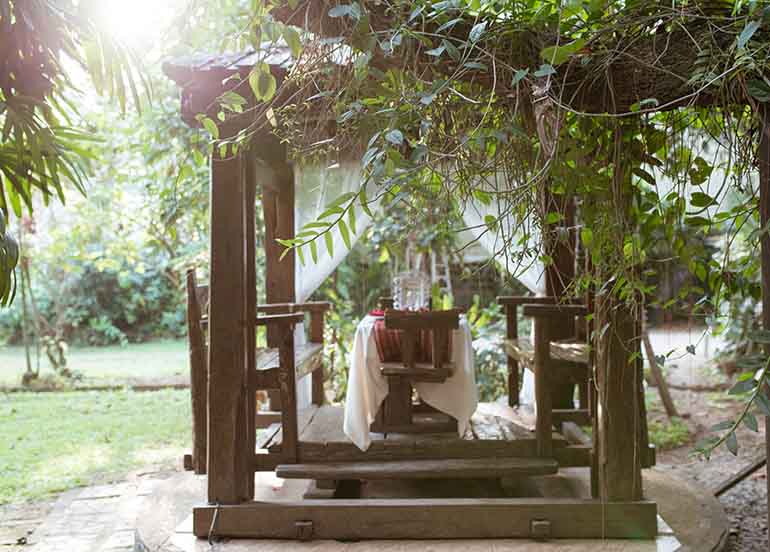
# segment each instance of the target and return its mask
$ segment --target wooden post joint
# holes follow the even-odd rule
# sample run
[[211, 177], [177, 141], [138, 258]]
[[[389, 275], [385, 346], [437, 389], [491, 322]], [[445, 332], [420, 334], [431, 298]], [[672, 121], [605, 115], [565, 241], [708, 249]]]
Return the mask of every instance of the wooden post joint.
[[313, 536], [313, 521], [303, 520], [305, 521], [295, 521], [296, 534], [297, 540], [303, 541], [307, 541], [312, 540]]
[[551, 524], [549, 520], [543, 519], [534, 519], [536, 520], [531, 520], [530, 527], [531, 538], [534, 540], [546, 540], [550, 539], [551, 535]]

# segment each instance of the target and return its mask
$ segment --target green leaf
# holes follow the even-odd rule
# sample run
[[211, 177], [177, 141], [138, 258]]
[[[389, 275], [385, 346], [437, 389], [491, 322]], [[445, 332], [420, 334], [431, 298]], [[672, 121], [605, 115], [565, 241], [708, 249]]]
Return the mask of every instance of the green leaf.
[[737, 438], [735, 432], [731, 432], [727, 437], [725, 443], [727, 448], [733, 455], [737, 456], [738, 450], [738, 445]]
[[200, 121], [203, 126], [211, 135], [215, 139], [219, 139], [219, 129], [215, 122], [211, 119], [207, 117], [203, 117]]
[[404, 139], [401, 131], [397, 129], [393, 129], [385, 134], [385, 139], [389, 142], [395, 145], [402, 145]]
[[446, 47], [442, 44], [435, 48], [426, 51], [425, 53], [430, 56], [437, 57], [441, 56], [441, 55], [446, 49]]
[[327, 251], [330, 257], [334, 257], [334, 250], [333, 237], [331, 231], [329, 231], [324, 234], [325, 243]]
[[356, 228], [356, 221], [355, 206], [351, 205], [348, 209], [348, 221], [349, 227], [352, 233], [355, 234], [357, 233]]
[[300, 263], [301, 266], [305, 266], [305, 261], [303, 249], [302, 247], [297, 247], [296, 250]]
[[311, 253], [311, 257], [315, 265], [318, 261], [318, 254], [317, 250], [316, 241], [314, 240], [309, 242], [310, 251]]
[[766, 416], [770, 416], [770, 401], [767, 397], [760, 393], [756, 397], [755, 403], [761, 412]]
[[746, 84], [747, 92], [753, 97], [761, 102], [770, 102], [770, 87], [762, 80], [758, 79], [748, 80]]
[[556, 73], [555, 68], [550, 64], [543, 64], [535, 71], [534, 76], [539, 77], [543, 77], [551, 75]]
[[352, 248], [351, 245], [349, 230], [347, 225], [343, 219], [340, 219], [339, 224], [340, 233], [342, 237], [346, 247], [349, 251]]
[[691, 196], [691, 204], [695, 207], [707, 207], [717, 203], [717, 202], [714, 198], [707, 194], [702, 192], [694, 192]]
[[484, 222], [488, 229], [493, 232], [496, 230], [497, 224], [497, 218], [492, 215], [486, 215], [484, 218]]
[[580, 232], [581, 241], [586, 247], [590, 247], [593, 242], [593, 231], [589, 228], [582, 228]]
[[475, 43], [479, 41], [481, 37], [484, 33], [486, 29], [487, 22], [483, 21], [478, 23], [473, 26], [469, 34], [469, 40], [471, 43]]
[[759, 21], [750, 21], [744, 28], [738, 37], [737, 42], [737, 47], [740, 49], [744, 48], [758, 29], [760, 28], [761, 24]]
[[520, 81], [524, 79], [529, 72], [529, 71], [528, 67], [524, 69], [520, 69], [516, 71], [513, 77], [511, 84], [511, 86], [517, 86]]
[[334, 7], [329, 10], [328, 15], [332, 18], [336, 18], [348, 16], [354, 19], [359, 19], [361, 15], [360, 7], [356, 4], [350, 4], [348, 5], [339, 5]]
[[363, 188], [359, 195], [360, 204], [365, 213], [371, 218], [373, 218], [373, 215], [368, 205], [368, 200], [366, 192]]
[[253, 68], [249, 75], [249, 83], [256, 99], [265, 102], [270, 101], [275, 95], [277, 87], [277, 82], [275, 78], [272, 74], [268, 64], [262, 62]]
[[569, 57], [581, 50], [585, 46], [586, 40], [581, 38], [567, 44], [556, 46], [545, 47], [541, 52], [541, 58], [548, 63], [554, 66], [558, 66], [567, 61]]
[[743, 419], [744, 425], [752, 431], [754, 432], [758, 432], [758, 423], [756, 417], [750, 412], [746, 412], [746, 413]]
[[731, 429], [734, 425], [732, 421], [726, 420], [728, 421], [723, 421], [716, 424], [711, 427], [709, 431], [713, 432], [717, 432], [726, 430]]
[[303, 48], [300, 36], [298, 31], [292, 27], [286, 26], [283, 30], [283, 36], [291, 51], [294, 58], [298, 58], [301, 54]]
[[728, 392], [729, 395], [736, 395], [746, 393], [752, 390], [756, 387], [757, 383], [753, 378], [745, 380], [741, 381], [738, 381]]

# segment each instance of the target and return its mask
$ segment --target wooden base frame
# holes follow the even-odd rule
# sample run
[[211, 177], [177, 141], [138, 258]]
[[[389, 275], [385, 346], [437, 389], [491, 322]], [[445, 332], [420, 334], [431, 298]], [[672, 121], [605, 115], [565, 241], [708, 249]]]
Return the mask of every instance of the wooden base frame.
[[[449, 539], [472, 538], [512, 538], [559, 539], [566, 538], [607, 539], [654, 539], [657, 534], [657, 507], [655, 502], [648, 501], [603, 503], [592, 499], [554, 499], [544, 498], [464, 499], [348, 499], [254, 502], [225, 506], [202, 506], [194, 509], [193, 532], [198, 537], [218, 536], [222, 537], [301, 540], [322, 539], [360, 540], [369, 539]], [[212, 531], [212, 522], [215, 515], [216, 520]]]

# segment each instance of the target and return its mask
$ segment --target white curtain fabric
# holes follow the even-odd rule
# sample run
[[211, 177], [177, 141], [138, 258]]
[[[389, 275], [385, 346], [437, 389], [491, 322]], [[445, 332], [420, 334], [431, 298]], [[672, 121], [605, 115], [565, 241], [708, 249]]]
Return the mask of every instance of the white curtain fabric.
[[[299, 234], [304, 226], [317, 220], [329, 204], [346, 193], [358, 191], [362, 184], [361, 164], [357, 162], [347, 162], [333, 165], [297, 163], [294, 167], [295, 183], [295, 235]], [[295, 301], [304, 303], [346, 257], [350, 251], [343, 238], [338, 225], [331, 230], [333, 245], [333, 255], [329, 255], [325, 240], [322, 236], [316, 243], [318, 258], [317, 262], [313, 262], [308, 245], [303, 248], [304, 264], [297, 258], [295, 264]], [[371, 218], [366, 214], [358, 201], [354, 203], [355, 215], [355, 229], [350, 227], [347, 213], [344, 220], [348, 226], [351, 249], [372, 223]], [[308, 406], [311, 401], [312, 380], [310, 374], [297, 381], [297, 402], [299, 409]], [[304, 327], [301, 323], [295, 329], [295, 344], [302, 344], [306, 342]], [[375, 211], [380, 203], [375, 201], [369, 205], [370, 211]], [[335, 217], [325, 219], [332, 221]], [[373, 195], [367, 194], [371, 200]]]
[[[544, 266], [538, 257], [540, 239], [540, 230], [532, 221], [530, 217], [519, 218], [508, 200], [500, 192], [508, 191], [510, 184], [503, 173], [498, 173], [481, 181], [476, 185], [489, 194], [489, 201], [486, 203], [475, 197], [468, 198], [464, 206], [462, 215], [469, 232], [481, 247], [486, 251], [490, 258], [494, 257], [499, 266], [518, 280], [536, 295], [542, 295], [545, 289]], [[497, 220], [494, 228], [487, 227], [486, 220], [490, 216]]]
[[[294, 169], [295, 175], [295, 234], [299, 234], [305, 224], [313, 222], [326, 210], [329, 204], [345, 193], [358, 191], [362, 184], [361, 164], [357, 162], [346, 162], [329, 166], [322, 164], [297, 164]], [[338, 225], [331, 232], [333, 240], [333, 255], [329, 255], [324, 237], [316, 240], [318, 261], [313, 263], [308, 245], [303, 249], [304, 257], [304, 265], [297, 257], [295, 272], [295, 281], [296, 301], [305, 302], [310, 296], [350, 253]], [[371, 224], [371, 219], [360, 206], [360, 202], [356, 201], [354, 206], [355, 212], [355, 229], [348, 227], [351, 249]], [[376, 211], [377, 201], [369, 205], [370, 211]], [[346, 213], [344, 220], [347, 224], [349, 220]], [[333, 221], [335, 217], [329, 217], [325, 220]], [[372, 195], [367, 196], [373, 200]]]

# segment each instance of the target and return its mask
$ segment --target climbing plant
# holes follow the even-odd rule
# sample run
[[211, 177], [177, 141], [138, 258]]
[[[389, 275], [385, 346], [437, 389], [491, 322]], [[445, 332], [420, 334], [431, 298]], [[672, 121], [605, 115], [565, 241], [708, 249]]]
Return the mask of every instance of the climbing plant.
[[[248, 79], [255, 103], [225, 95], [219, 118], [242, 117], [243, 105], [251, 105], [248, 131], [218, 144], [226, 147], [266, 128], [281, 136], [299, 156], [359, 157], [366, 177], [359, 193], [336, 198], [322, 215], [284, 245], [298, 249], [323, 247], [329, 229], [346, 223], [353, 206], [372, 202], [372, 190], [388, 204], [431, 193], [459, 206], [468, 201], [497, 201], [503, 214], [521, 221], [515, 231], [500, 225], [500, 217], [490, 216], [483, 221], [490, 231], [503, 232], [508, 255], [520, 254], [532, 230], [544, 237], [538, 255], [546, 265], [553, 263], [553, 248], [570, 234], [577, 236], [593, 267], [575, 282], [576, 292], [591, 287], [639, 313], [655, 297], [656, 280], [650, 275], [673, 257], [691, 273], [690, 283], [660, 305], [666, 308], [688, 308], [708, 320], [716, 332], [730, 324], [724, 299], [756, 290], [757, 254], [752, 254], [765, 231], [758, 222], [755, 157], [762, 105], [770, 100], [770, 74], [768, 68], [770, 10], [763, 3], [744, 0], [607, 1], [475, 0], [363, 2], [294, 0], [287, 2], [258, 2], [248, 15], [252, 44], [259, 59]], [[747, 412], [770, 413], [762, 388], [765, 369], [747, 365], [751, 372], [732, 391], [747, 395]], [[269, 63], [276, 51], [289, 52], [295, 58], [292, 70], [280, 84]], [[714, 428], [722, 433], [700, 447], [706, 454], [722, 441], [735, 453], [734, 424]], [[559, 198], [578, 197], [579, 226], [572, 226]], [[718, 257], [707, 243], [716, 236], [721, 242]], [[685, 298], [700, 297], [695, 305], [684, 305]], [[753, 428], [751, 414], [742, 417]]]

